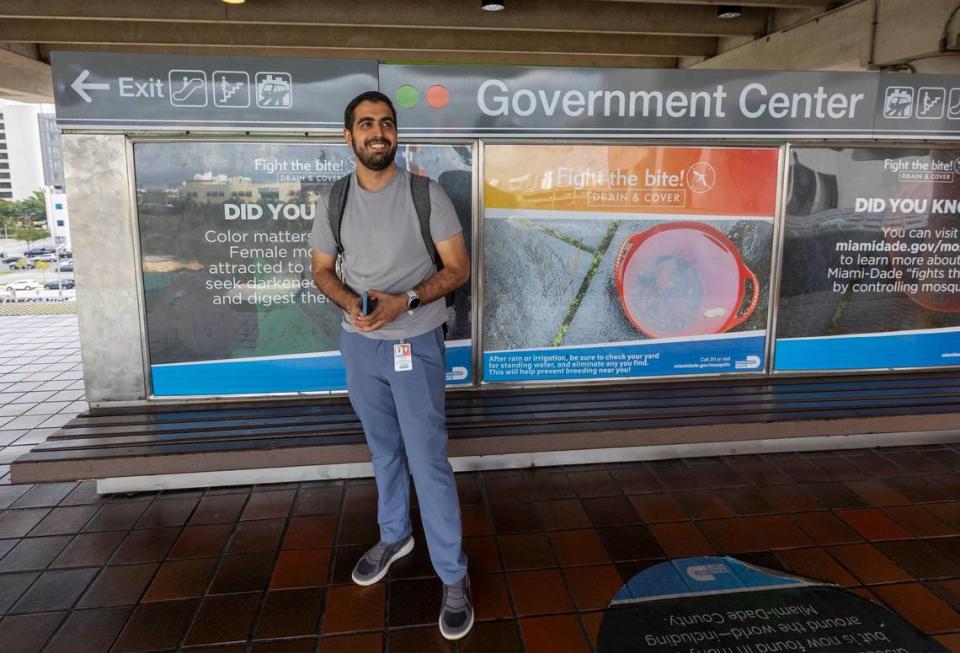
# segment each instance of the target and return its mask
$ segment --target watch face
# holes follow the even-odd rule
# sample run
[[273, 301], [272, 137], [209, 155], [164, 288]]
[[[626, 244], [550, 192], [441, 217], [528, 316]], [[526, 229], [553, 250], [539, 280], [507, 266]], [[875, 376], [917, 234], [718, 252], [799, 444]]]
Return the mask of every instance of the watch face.
[[411, 309], [413, 309], [417, 308], [421, 305], [421, 301], [418, 297], [414, 297], [409, 301], [409, 305]]

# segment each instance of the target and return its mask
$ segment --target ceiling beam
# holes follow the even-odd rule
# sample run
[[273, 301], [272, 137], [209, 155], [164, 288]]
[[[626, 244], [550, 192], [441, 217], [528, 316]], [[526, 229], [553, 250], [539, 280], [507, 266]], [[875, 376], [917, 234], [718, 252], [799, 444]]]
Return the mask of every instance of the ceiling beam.
[[[609, 55], [563, 55], [528, 53], [505, 54], [497, 53], [466, 53], [421, 51], [416, 53], [416, 59], [392, 58], [390, 62], [401, 63], [457, 64], [582, 67], [647, 68], [671, 69], [677, 67], [677, 59], [669, 57], [636, 57]], [[219, 47], [185, 46], [173, 48], [159, 45], [123, 46], [122, 52], [206, 55], [247, 55], [282, 57], [305, 57], [355, 59], [378, 59], [379, 53], [370, 51], [358, 50], [320, 50], [280, 48], [259, 49], [253, 52], [249, 48], [237, 47]], [[103, 52], [118, 52], [115, 46], [82, 44], [69, 47], [73, 50]], [[47, 58], [51, 49], [63, 49], [44, 45], [43, 50]]]
[[415, 57], [418, 52], [522, 53], [631, 56], [712, 56], [716, 51], [716, 38], [694, 37], [624, 34], [571, 33], [559, 38], [553, 32], [502, 32], [483, 30], [439, 30], [419, 28], [368, 28], [320, 26], [280, 25], [266, 29], [261, 25], [243, 24], [124, 22], [32, 19], [6, 19], [0, 22], [0, 40], [18, 43], [132, 45], [160, 45], [241, 46], [251, 48], [281, 47], [320, 50], [364, 50], [378, 53], [377, 58]]
[[[736, 4], [746, 7], [789, 8], [793, 9], [816, 8], [825, 9], [836, 4], [836, 1], [827, 0], [665, 0], [672, 4], [679, 5], [709, 5], [713, 7], [720, 4]], [[595, 2], [614, 2], [640, 4], [664, 2], [664, 0], [591, 0]], [[855, 2], [860, 0], [851, 0]]]
[[35, 102], [51, 102], [53, 97], [53, 86], [50, 65], [40, 61], [14, 53], [0, 47], [0, 97], [22, 101]]
[[767, 12], [761, 9], [749, 9], [737, 20], [719, 20], [713, 7], [692, 5], [640, 4], [630, 5], [619, 2], [597, 2], [587, 5], [580, 0], [527, 1], [510, 5], [506, 13], [483, 12], [475, 0], [420, 0], [410, 3], [397, 3], [392, 0], [357, 0], [353, 2], [316, 2], [312, 0], [274, 0], [269, 3], [251, 0], [242, 5], [231, 6], [212, 0], [168, 0], [164, 2], [118, 2], [114, 0], [30, 0], [0, 0], [0, 18], [51, 18], [85, 20], [128, 20], [132, 21], [250, 23], [269, 25], [394, 27], [512, 31], [608, 32], [716, 36], [757, 36], [764, 32]]

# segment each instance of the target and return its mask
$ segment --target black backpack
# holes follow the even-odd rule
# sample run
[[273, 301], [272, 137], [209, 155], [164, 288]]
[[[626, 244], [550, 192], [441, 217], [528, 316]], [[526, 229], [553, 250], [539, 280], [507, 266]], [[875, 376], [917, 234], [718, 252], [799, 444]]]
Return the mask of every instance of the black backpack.
[[[429, 188], [429, 178], [418, 174], [410, 173], [411, 192], [419, 223], [421, 235], [426, 249], [438, 272], [443, 268], [443, 263], [437, 251], [432, 238], [430, 227], [431, 206]], [[342, 262], [343, 248], [341, 237], [341, 230], [352, 174], [348, 174], [335, 182], [331, 189], [328, 204], [328, 216], [337, 251], [338, 274], [342, 280], [343, 276], [340, 267]], [[453, 292], [446, 296], [446, 306], [451, 306], [453, 302]]]

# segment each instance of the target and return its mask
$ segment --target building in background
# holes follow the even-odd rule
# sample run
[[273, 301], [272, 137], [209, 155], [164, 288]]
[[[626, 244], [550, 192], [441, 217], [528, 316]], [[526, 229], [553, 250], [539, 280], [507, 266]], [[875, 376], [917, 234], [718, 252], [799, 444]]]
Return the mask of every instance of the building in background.
[[44, 189], [44, 195], [47, 219], [47, 229], [50, 233], [56, 247], [63, 245], [65, 249], [71, 250], [71, 244], [67, 203], [67, 197], [63, 190], [47, 185]]
[[0, 101], [0, 199], [20, 200], [28, 197], [44, 186], [44, 176], [43, 157], [38, 116], [45, 113], [53, 114], [53, 105], [21, 103], [10, 101]]
[[60, 131], [56, 124], [56, 117], [54, 113], [44, 112], [37, 115], [39, 138], [42, 162], [44, 185], [61, 190], [65, 189], [64, 181], [63, 158]]

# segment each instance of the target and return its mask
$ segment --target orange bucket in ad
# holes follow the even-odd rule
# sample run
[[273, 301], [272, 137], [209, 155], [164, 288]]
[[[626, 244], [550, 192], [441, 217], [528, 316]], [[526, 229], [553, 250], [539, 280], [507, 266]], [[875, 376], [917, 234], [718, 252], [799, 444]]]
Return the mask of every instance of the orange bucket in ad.
[[[759, 302], [759, 283], [755, 274], [747, 267], [738, 248], [725, 234], [710, 225], [691, 221], [680, 221], [661, 224], [630, 236], [621, 246], [616, 259], [614, 277], [619, 298], [626, 316], [637, 330], [651, 338], [680, 337], [723, 333], [745, 322], [754, 312]], [[748, 282], [752, 288], [748, 306], [743, 307]]]

